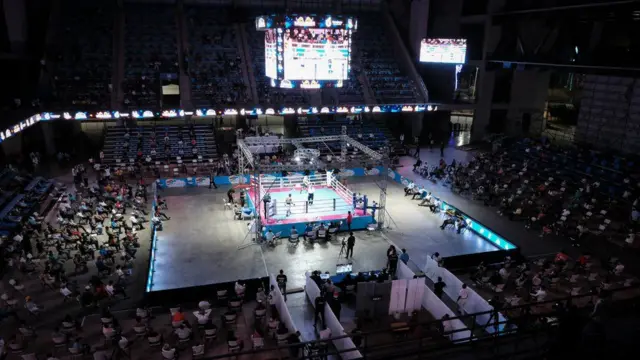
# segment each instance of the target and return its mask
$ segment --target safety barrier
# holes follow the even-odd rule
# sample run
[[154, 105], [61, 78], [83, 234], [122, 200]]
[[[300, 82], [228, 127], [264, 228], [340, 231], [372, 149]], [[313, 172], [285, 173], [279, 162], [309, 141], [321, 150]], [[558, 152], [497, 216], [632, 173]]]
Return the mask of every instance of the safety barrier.
[[[484, 239], [490, 242], [500, 249], [503, 250], [512, 250], [516, 249], [516, 246], [499, 235], [494, 231], [485, 226], [473, 218], [457, 208], [439, 198], [432, 192], [432, 196], [436, 199], [440, 201], [440, 205], [441, 211], [454, 210], [466, 221], [468, 229], [469, 229]], [[406, 187], [414, 180], [404, 177], [397, 172], [389, 169], [388, 174], [389, 178], [398, 183]], [[379, 171], [382, 171], [381, 167]]]
[[147, 272], [147, 280], [145, 288], [146, 292], [150, 292], [152, 288], [155, 263], [156, 254], [157, 246], [157, 231], [156, 227], [153, 223], [153, 217], [154, 217], [157, 205], [157, 188], [156, 183], [152, 183], [151, 186], [152, 199], [152, 203], [150, 215], [150, 237], [149, 262]]

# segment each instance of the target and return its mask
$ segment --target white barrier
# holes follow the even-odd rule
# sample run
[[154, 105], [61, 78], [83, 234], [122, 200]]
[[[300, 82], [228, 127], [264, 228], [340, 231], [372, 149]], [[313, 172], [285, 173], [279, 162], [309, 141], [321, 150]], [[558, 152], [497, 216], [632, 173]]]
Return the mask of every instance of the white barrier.
[[276, 278], [273, 274], [269, 274], [270, 281], [270, 285], [273, 285], [276, 292], [276, 307], [280, 316], [280, 320], [286, 325], [290, 333], [296, 333], [297, 329], [293, 321], [283, 296], [278, 285]]
[[389, 315], [393, 315], [395, 313], [402, 313], [406, 312], [405, 307], [406, 303], [407, 289], [407, 280], [403, 279], [399, 279], [397, 280], [393, 280], [392, 282], [390, 298], [389, 307]]
[[[446, 286], [444, 291], [449, 297], [455, 301], [458, 297], [459, 292], [462, 287], [462, 281], [445, 268], [437, 266], [437, 262], [429, 256], [423, 272], [435, 283], [437, 281], [437, 277], [441, 277]], [[479, 295], [469, 286], [467, 286], [469, 296], [464, 306], [464, 311], [469, 314], [482, 312], [493, 311], [493, 307], [483, 298]], [[484, 327], [487, 332], [491, 333], [495, 332], [494, 326], [487, 326], [491, 317], [490, 313], [476, 316], [476, 323], [482, 327]], [[503, 322], [506, 320], [503, 315], [499, 313], [499, 321]], [[504, 323], [499, 326], [499, 330], [504, 330]]]
[[[325, 317], [325, 322], [328, 328], [331, 329], [332, 337], [347, 335], [342, 326], [333, 312], [329, 305], [325, 303], [324, 313]], [[315, 282], [310, 277], [310, 273], [305, 273], [306, 281], [305, 292], [313, 307], [315, 307], [315, 298], [320, 295], [320, 290]], [[355, 348], [355, 345], [350, 337], [345, 337], [345, 338], [334, 340], [332, 341], [337, 350], [341, 351], [347, 349], [351, 349]], [[345, 360], [358, 359], [362, 358], [361, 353], [357, 350], [353, 350], [340, 353], [340, 357]]]
[[[441, 319], [446, 313], [452, 318], [456, 316], [450, 308], [427, 287], [422, 278], [413, 278], [415, 274], [411, 270], [404, 262], [398, 261], [396, 272], [396, 277], [401, 280], [394, 280], [393, 283], [400, 282], [405, 282], [407, 285], [406, 290], [406, 298], [404, 308], [404, 312], [410, 313], [415, 310], [420, 310], [421, 307], [425, 309], [436, 319]], [[448, 320], [452, 330], [465, 330], [451, 334], [450, 340], [468, 339], [471, 333], [467, 328], [462, 321], [458, 319]]]
[[407, 280], [407, 293], [405, 306], [405, 310], [408, 314], [414, 311], [419, 311], [421, 308], [424, 295], [424, 279], [422, 278], [413, 279]]
[[[426, 284], [422, 284], [423, 290], [423, 295], [421, 305], [432, 315], [437, 319], [441, 319], [446, 313], [452, 318], [456, 316], [441, 299], [440, 300]], [[452, 320], [448, 320], [452, 330], [466, 330], [464, 331], [460, 331], [450, 334], [450, 340], [470, 339], [471, 333], [460, 319], [454, 319]]]
[[397, 264], [396, 273], [396, 277], [399, 279], [405, 279], [410, 280], [408, 279], [413, 279], [415, 275], [406, 264], [402, 261], [398, 261]]

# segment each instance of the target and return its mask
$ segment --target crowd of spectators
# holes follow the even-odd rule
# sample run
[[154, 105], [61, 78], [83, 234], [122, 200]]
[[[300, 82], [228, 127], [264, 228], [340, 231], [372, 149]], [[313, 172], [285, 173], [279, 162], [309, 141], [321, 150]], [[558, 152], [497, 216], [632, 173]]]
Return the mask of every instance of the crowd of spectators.
[[[144, 236], [150, 216], [154, 226], [161, 226], [162, 222], [170, 219], [158, 207], [155, 214], [149, 214], [147, 204], [151, 196], [146, 185], [141, 180], [134, 185], [112, 175], [106, 167], [92, 166], [86, 167], [81, 164], [72, 168], [73, 184], [60, 186], [61, 195], [55, 197], [53, 211], [45, 217], [34, 214], [19, 224], [3, 242], [5, 267], [2, 288], [1, 335], [8, 340], [0, 345], [0, 354], [47, 354], [47, 358], [55, 358], [54, 354], [87, 355], [91, 353], [110, 353], [110, 343], [116, 343], [119, 349], [126, 348], [126, 340], [118, 336], [119, 323], [109, 309], [111, 305], [130, 298], [127, 291], [140, 245], [147, 246], [148, 236]], [[84, 320], [87, 315], [100, 310], [101, 327], [92, 329]], [[102, 334], [104, 340], [93, 344], [92, 335]], [[41, 336], [50, 331], [52, 336]]]
[[415, 102], [418, 96], [415, 84], [406, 76], [402, 74], [395, 59], [394, 48], [387, 39], [384, 31], [384, 27], [380, 25], [381, 20], [374, 17], [359, 17], [359, 29], [354, 33], [353, 38], [354, 47], [359, 51], [351, 57], [358, 56], [371, 88], [374, 93], [376, 100], [379, 104], [390, 103], [411, 103]]
[[244, 79], [242, 69], [244, 65], [240, 56], [238, 27], [228, 21], [229, 14], [221, 9], [205, 7], [191, 7], [186, 10], [190, 38], [185, 65], [190, 77], [192, 85], [192, 99], [195, 106], [234, 106], [250, 103], [250, 91]]
[[[545, 256], [534, 259], [526, 259], [520, 262], [513, 261], [509, 256], [500, 264], [488, 264], [482, 263], [469, 274], [468, 280], [475, 285], [478, 293], [487, 299], [493, 299], [510, 306], [516, 306], [525, 303], [537, 303], [565, 298], [569, 296], [590, 295], [600, 295], [605, 298], [613, 296], [617, 299], [634, 297], [639, 294], [638, 289], [629, 289], [619, 292], [615, 290], [631, 287], [637, 280], [624, 272], [625, 268], [619, 259], [612, 257], [598, 261], [592, 258], [588, 253], [584, 253], [574, 260], [562, 250], [554, 256]], [[572, 303], [577, 306], [584, 306], [593, 305], [593, 299], [587, 296], [576, 299]], [[551, 311], [552, 303], [535, 307], [534, 311]], [[468, 275], [462, 275], [464, 279]]]
[[139, 108], [158, 105], [159, 97], [161, 93], [160, 74], [164, 73], [171, 74], [178, 74], [177, 29], [175, 7], [171, 6], [146, 4], [142, 5], [126, 4], [125, 9], [125, 34], [124, 41], [125, 63], [125, 72], [122, 87], [125, 94], [125, 105]]
[[55, 90], [58, 100], [66, 105], [71, 104], [77, 109], [102, 109], [110, 107], [110, 95], [112, 90], [113, 35], [114, 15], [114, 3], [107, 1], [97, 1], [89, 3], [82, 1], [61, 1], [59, 38], [61, 42], [61, 48], [50, 49], [48, 55], [51, 61], [56, 63], [56, 69], [54, 79]]
[[587, 149], [577, 149], [559, 148], [547, 143], [526, 139], [506, 146], [494, 153], [479, 154], [471, 162], [456, 167], [448, 179], [454, 191], [471, 196], [487, 205], [496, 207], [499, 214], [513, 221], [522, 221], [528, 230], [538, 232], [540, 237], [555, 234], [571, 240], [574, 247], [580, 247], [584, 241], [608, 241], [624, 246], [634, 248], [638, 245], [635, 241], [640, 215], [637, 208], [640, 189], [633, 161]]

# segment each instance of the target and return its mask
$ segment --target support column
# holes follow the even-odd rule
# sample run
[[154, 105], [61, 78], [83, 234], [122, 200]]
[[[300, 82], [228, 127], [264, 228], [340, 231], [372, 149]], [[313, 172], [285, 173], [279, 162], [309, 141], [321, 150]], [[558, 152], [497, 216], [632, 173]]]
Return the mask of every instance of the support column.
[[43, 137], [45, 145], [45, 150], [47, 155], [51, 156], [55, 156], [57, 152], [55, 145], [53, 127], [53, 123], [49, 122], [41, 122], [39, 125], [42, 132]]
[[548, 97], [548, 90], [550, 78], [550, 71], [533, 70], [515, 71], [513, 78], [509, 107], [504, 132], [509, 135], [515, 136], [526, 135], [530, 133], [538, 134], [543, 130], [541, 121]]
[[347, 128], [346, 126], [342, 126], [341, 131], [342, 138], [341, 143], [341, 158], [340, 160], [342, 169], [346, 168], [347, 154], [347, 140], [346, 142], [345, 138], [347, 135]]
[[411, 139], [405, 138], [405, 142], [409, 142], [413, 140], [412, 138], [418, 136], [420, 136], [422, 132], [423, 126], [424, 113], [417, 113], [415, 114], [411, 114], [411, 133], [412, 137]]
[[471, 130], [471, 142], [480, 141], [486, 134], [490, 120], [492, 104], [492, 100], [495, 83], [495, 71], [488, 70], [481, 68], [478, 73], [478, 81], [477, 82], [479, 89], [477, 89], [477, 105], [474, 114], [473, 122]]
[[3, 0], [3, 4], [7, 31], [12, 53], [17, 54], [23, 54], [26, 52], [28, 35], [27, 28], [26, 5], [26, 1], [22, 0]]

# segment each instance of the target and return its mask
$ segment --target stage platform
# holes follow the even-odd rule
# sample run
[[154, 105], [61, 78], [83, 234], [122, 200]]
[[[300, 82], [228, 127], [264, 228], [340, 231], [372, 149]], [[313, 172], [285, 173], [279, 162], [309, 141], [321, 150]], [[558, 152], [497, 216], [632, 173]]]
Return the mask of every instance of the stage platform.
[[[361, 230], [366, 229], [368, 225], [374, 222], [371, 212], [353, 208], [351, 199], [346, 199], [331, 187], [321, 186], [316, 186], [314, 192], [314, 202], [308, 202], [308, 192], [297, 188], [273, 188], [269, 190], [272, 202], [277, 203], [278, 212], [265, 218], [264, 204], [260, 214], [265, 227], [282, 236], [289, 237], [292, 227], [295, 227], [299, 234], [303, 233], [307, 223], [324, 223], [344, 221], [340, 230], [347, 230], [346, 221], [349, 211], [353, 214], [351, 230]], [[285, 201], [290, 194], [294, 205], [291, 208], [291, 215], [286, 213]], [[250, 190], [250, 198], [255, 200], [255, 194]], [[378, 198], [377, 192], [374, 199]]]
[[[161, 190], [159, 194], [167, 201], [169, 208], [166, 213], [173, 218], [165, 223], [163, 231], [158, 232], [155, 272], [151, 292], [234, 281], [240, 279], [259, 278], [283, 269], [289, 280], [289, 289], [304, 287], [304, 271], [317, 270], [336, 272], [336, 264], [347, 262], [343, 257], [339, 257], [341, 242], [347, 232], [341, 232], [335, 241], [327, 243], [300, 244], [294, 247], [289, 245], [286, 238], [274, 248], [256, 245], [239, 248], [251, 243], [247, 228], [248, 221], [234, 220], [233, 211], [224, 208], [224, 200], [229, 186], [220, 186], [219, 189], [195, 188], [170, 188]], [[390, 181], [388, 187], [387, 208], [395, 223], [390, 231], [369, 233], [364, 231], [356, 232], [356, 243], [352, 260], [354, 271], [369, 271], [383, 268], [386, 264], [386, 251], [391, 243], [406, 249], [414, 266], [423, 266], [428, 255], [436, 251], [445, 257], [499, 251], [496, 246], [470, 231], [459, 234], [450, 229], [443, 231], [439, 227], [443, 220], [443, 216], [430, 213], [427, 208], [420, 208], [408, 197], [404, 197], [402, 186]], [[375, 176], [349, 179], [349, 186], [352, 190], [368, 195], [372, 199], [379, 194]]]

